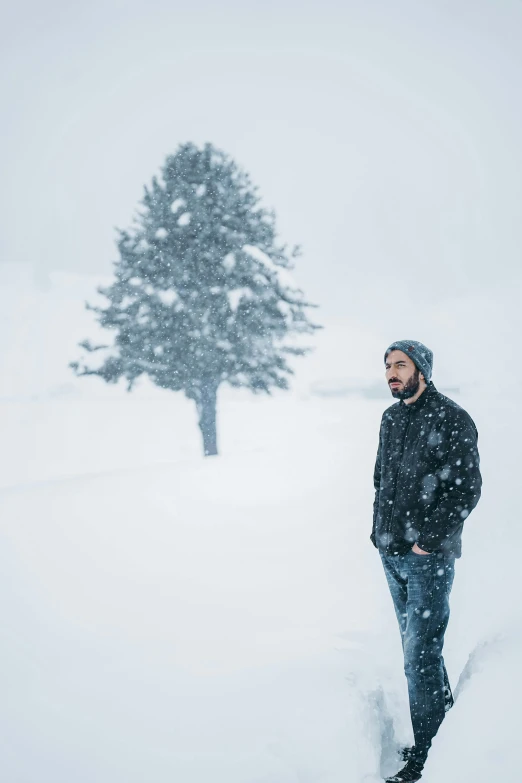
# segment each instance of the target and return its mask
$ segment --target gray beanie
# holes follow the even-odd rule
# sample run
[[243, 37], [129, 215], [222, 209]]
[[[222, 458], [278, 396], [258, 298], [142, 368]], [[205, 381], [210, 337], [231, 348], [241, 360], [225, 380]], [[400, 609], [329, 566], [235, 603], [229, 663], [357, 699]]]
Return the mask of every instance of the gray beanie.
[[400, 350], [410, 357], [419, 370], [422, 372], [427, 383], [430, 383], [433, 366], [433, 352], [421, 343], [413, 340], [400, 340], [391, 344], [385, 354], [384, 361], [386, 362], [389, 353], [394, 350]]

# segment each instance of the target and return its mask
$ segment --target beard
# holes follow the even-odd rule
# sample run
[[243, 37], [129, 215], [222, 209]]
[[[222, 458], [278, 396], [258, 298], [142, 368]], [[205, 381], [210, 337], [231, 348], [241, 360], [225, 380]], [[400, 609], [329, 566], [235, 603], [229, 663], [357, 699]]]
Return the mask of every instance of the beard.
[[420, 371], [416, 368], [410, 377], [405, 383], [402, 389], [391, 390], [392, 395], [394, 398], [402, 400], [412, 398], [419, 391], [420, 385]]

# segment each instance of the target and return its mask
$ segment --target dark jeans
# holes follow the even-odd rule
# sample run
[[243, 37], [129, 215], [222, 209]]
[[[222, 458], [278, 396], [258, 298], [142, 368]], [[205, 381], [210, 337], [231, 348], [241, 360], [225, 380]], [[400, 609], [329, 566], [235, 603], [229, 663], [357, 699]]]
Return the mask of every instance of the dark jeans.
[[449, 596], [453, 582], [455, 557], [442, 554], [417, 555], [411, 551], [404, 555], [391, 556], [380, 553], [392, 597], [400, 629], [404, 654], [404, 665], [408, 686], [411, 718], [415, 741], [414, 758], [422, 765], [425, 761], [432, 741], [445, 715], [445, 711], [452, 703], [451, 691], [442, 655], [444, 636], [449, 619]]

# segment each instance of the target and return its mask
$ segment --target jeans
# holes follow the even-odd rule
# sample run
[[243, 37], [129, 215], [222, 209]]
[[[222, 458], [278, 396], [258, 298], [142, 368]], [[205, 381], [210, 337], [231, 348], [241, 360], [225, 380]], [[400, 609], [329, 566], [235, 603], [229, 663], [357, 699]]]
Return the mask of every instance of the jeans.
[[411, 719], [415, 741], [414, 760], [423, 765], [426, 760], [432, 740], [444, 718], [446, 709], [453, 704], [451, 692], [442, 654], [445, 633], [449, 619], [449, 597], [454, 577], [455, 557], [439, 553], [419, 555], [410, 550], [406, 555], [387, 555], [380, 553], [400, 628], [404, 657], [404, 668], [408, 685]]

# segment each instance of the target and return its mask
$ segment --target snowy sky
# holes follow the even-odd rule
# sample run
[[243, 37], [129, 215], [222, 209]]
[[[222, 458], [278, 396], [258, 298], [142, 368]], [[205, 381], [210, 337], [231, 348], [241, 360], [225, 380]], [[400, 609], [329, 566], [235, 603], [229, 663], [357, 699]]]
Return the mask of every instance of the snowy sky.
[[[1, 38], [0, 96], [4, 119], [0, 127], [3, 230], [0, 235], [0, 261], [32, 264], [40, 274], [55, 269], [107, 274], [114, 256], [114, 226], [127, 227], [145, 184], [181, 141], [212, 142], [229, 152], [253, 176], [267, 204], [276, 208], [282, 238], [305, 248], [297, 276], [308, 294], [333, 316], [344, 313], [350, 293], [364, 276], [379, 287], [385, 307], [388, 285], [431, 300], [441, 296], [516, 282], [522, 236], [522, 111], [520, 101], [522, 4], [513, 0], [364, 0], [267, 0], [263, 1], [93, 0], [89, 3], [24, 1], [5, 7]], [[393, 296], [390, 311], [412, 305]]]

